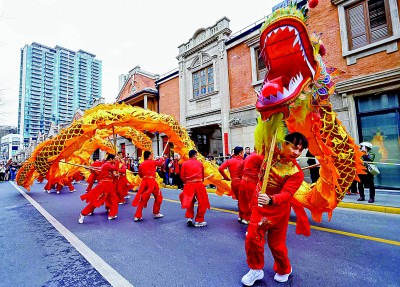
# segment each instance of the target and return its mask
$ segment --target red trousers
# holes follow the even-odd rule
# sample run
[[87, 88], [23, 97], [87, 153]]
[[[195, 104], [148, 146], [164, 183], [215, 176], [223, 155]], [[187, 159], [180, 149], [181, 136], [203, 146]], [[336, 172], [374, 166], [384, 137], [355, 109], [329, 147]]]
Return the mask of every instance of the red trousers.
[[[264, 265], [264, 247], [266, 240], [274, 259], [274, 264], [273, 268], [276, 273], [281, 274], [288, 274], [291, 270], [291, 265], [288, 256], [288, 252], [286, 244], [286, 240], [290, 211], [290, 205], [289, 203], [281, 208], [277, 206], [258, 207], [258, 206], [253, 207], [250, 223], [248, 227], [245, 242], [245, 247], [248, 266], [252, 269], [263, 269]], [[279, 218], [281, 219], [273, 224], [268, 219], [268, 215], [271, 211], [263, 212], [264, 208], [268, 209], [273, 208], [274, 212], [281, 212], [285, 215]]]
[[249, 221], [251, 216], [252, 210], [252, 204], [251, 206], [252, 199], [256, 191], [257, 181], [245, 178], [242, 178], [241, 185], [240, 185], [238, 201], [239, 217], [248, 221]]
[[231, 190], [235, 198], [235, 199], [239, 199], [239, 192], [241, 180], [237, 178], [238, 179], [234, 178], [236, 179], [231, 180]]
[[91, 173], [88, 178], [87, 180], [88, 186], [86, 189], [87, 192], [91, 190], [94, 184], [97, 177], [98, 176], [93, 173]]
[[153, 194], [154, 198], [153, 210], [153, 214], [159, 214], [163, 198], [161, 191], [155, 179], [153, 178], [144, 178], [141, 183], [138, 191], [132, 203], [133, 206], [137, 206], [137, 211], [136, 209], [135, 217], [142, 218], [142, 212], [143, 208], [147, 207], [147, 204], [150, 198], [151, 194]]
[[113, 216], [117, 215], [118, 211], [118, 198], [116, 194], [116, 187], [112, 180], [107, 179], [105, 180], [101, 180], [97, 186], [89, 192], [80, 196], [81, 199], [86, 201], [88, 204], [81, 212], [82, 215], [89, 215], [87, 214], [92, 213], [95, 208], [99, 207], [104, 204], [106, 205], [106, 209], [109, 209], [109, 216]]
[[[180, 198], [182, 204], [182, 208], [186, 208], [185, 218], [195, 218], [195, 222], [203, 222], [206, 210], [210, 208], [210, 204], [208, 199], [208, 195], [204, 185], [202, 182], [196, 182], [192, 183], [186, 183], [184, 186], [183, 192], [181, 193]], [[196, 216], [194, 214], [194, 205], [197, 199], [198, 205]]]
[[[106, 196], [105, 205], [106, 205], [106, 209], [109, 210], [108, 216], [116, 216], [118, 213], [118, 198], [116, 194], [110, 194], [106, 195], [103, 196]], [[95, 206], [92, 202], [88, 202], [90, 203], [81, 211], [81, 214], [85, 216], [93, 212], [97, 206]]]

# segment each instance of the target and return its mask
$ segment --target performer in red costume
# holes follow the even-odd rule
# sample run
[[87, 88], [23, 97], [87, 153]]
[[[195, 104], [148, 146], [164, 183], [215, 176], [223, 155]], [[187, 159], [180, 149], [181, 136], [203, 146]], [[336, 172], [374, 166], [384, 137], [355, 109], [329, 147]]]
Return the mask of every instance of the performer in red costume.
[[90, 174], [87, 180], [88, 184], [88, 187], [86, 188], [86, 192], [88, 192], [92, 189], [93, 185], [97, 179], [100, 173], [100, 169], [103, 163], [102, 161], [99, 161], [99, 159], [96, 159], [91, 165], [92, 168], [93, 166], [93, 169], [90, 169]]
[[69, 189], [71, 193], [73, 192], [77, 192], [72, 183], [73, 177], [72, 175], [71, 177], [70, 177], [63, 179], [62, 179], [56, 183], [56, 193], [59, 194], [61, 190], [64, 186], [68, 186]]
[[126, 177], [127, 166], [121, 152], [119, 152], [118, 155], [117, 166], [118, 164], [118, 170], [116, 180], [116, 188], [118, 199], [118, 204], [122, 204], [126, 203], [125, 197], [128, 195], [128, 191], [132, 188], [132, 186], [128, 181]]
[[[234, 154], [232, 158], [223, 162], [219, 169], [220, 174], [224, 177], [224, 180], [231, 181], [231, 189], [235, 200], [239, 198], [239, 190], [243, 169], [243, 156], [244, 154], [243, 147], [236, 146], [233, 151], [234, 151]], [[230, 174], [230, 178], [226, 175], [224, 169], [228, 168]]]
[[[238, 199], [238, 204], [239, 214], [238, 221], [242, 223], [242, 218], [240, 213], [239, 190], [240, 186], [243, 169], [243, 156], [244, 154], [243, 147], [236, 146], [233, 150], [233, 154], [232, 158], [227, 160], [223, 162], [219, 169], [220, 174], [223, 176], [224, 180], [231, 181], [231, 193], [228, 195], [231, 195], [233, 199]], [[225, 169], [228, 168], [230, 175], [230, 179], [225, 173]]]
[[188, 155], [190, 159], [182, 163], [180, 174], [182, 181], [183, 179], [184, 185], [183, 191], [180, 195], [180, 199], [182, 208], [187, 210], [185, 216], [187, 219], [187, 226], [193, 226], [194, 210], [194, 205], [197, 199], [198, 203], [197, 214], [196, 214], [194, 226], [197, 227], [203, 227], [208, 224], [204, 221], [204, 217], [207, 209], [210, 209], [210, 205], [207, 192], [203, 183], [204, 179], [204, 167], [202, 163], [196, 159], [198, 154], [196, 150], [190, 150]]
[[249, 154], [244, 160], [243, 167], [243, 174], [241, 180], [239, 191], [238, 205], [239, 209], [239, 218], [243, 224], [248, 224], [250, 220], [251, 213], [252, 207], [251, 202], [256, 190], [256, 186], [259, 180], [258, 175], [262, 164], [264, 159], [262, 155], [258, 154], [254, 151], [255, 152]]
[[99, 207], [105, 203], [109, 208], [108, 219], [111, 220], [117, 218], [118, 208], [118, 199], [116, 193], [114, 178], [113, 172], [119, 170], [115, 162], [115, 157], [113, 154], [109, 154], [106, 159], [106, 162], [101, 166], [101, 170], [98, 178], [99, 184], [89, 192], [81, 196], [81, 199], [86, 201], [88, 204], [81, 212], [78, 222], [82, 224], [84, 220], [84, 217], [93, 213], [94, 209]]
[[287, 135], [281, 150], [276, 149], [273, 158], [265, 195], [261, 192], [266, 165], [265, 161], [260, 171], [260, 179], [257, 185], [256, 191], [259, 196], [254, 196], [252, 212], [245, 240], [245, 247], [247, 259], [247, 263], [250, 268], [249, 272], [243, 276], [241, 282], [247, 286], [252, 286], [254, 282], [263, 278], [264, 274], [262, 269], [264, 266], [264, 247], [266, 240], [265, 236], [267, 232], [267, 239], [268, 245], [274, 258], [274, 266], [273, 266], [275, 273], [274, 280], [278, 282], [286, 282], [289, 276], [292, 272], [292, 268], [288, 256], [288, 252], [286, 244], [286, 238], [291, 207], [290, 201], [303, 182], [304, 174], [296, 160], [301, 154], [303, 150], [308, 147], [308, 141], [301, 133], [295, 132]]
[[132, 203], [133, 206], [137, 207], [134, 219], [135, 222], [142, 220], [142, 210], [147, 207], [147, 204], [152, 193], [154, 197], [153, 212], [153, 217], [156, 219], [164, 217], [164, 215], [160, 213], [160, 208], [162, 203], [163, 197], [160, 189], [155, 179], [156, 175], [156, 168], [162, 166], [164, 162], [164, 158], [160, 158], [159, 160], [153, 160], [153, 154], [149, 151], [145, 151], [143, 155], [144, 160], [139, 166], [139, 175], [142, 179], [140, 184], [139, 189]]

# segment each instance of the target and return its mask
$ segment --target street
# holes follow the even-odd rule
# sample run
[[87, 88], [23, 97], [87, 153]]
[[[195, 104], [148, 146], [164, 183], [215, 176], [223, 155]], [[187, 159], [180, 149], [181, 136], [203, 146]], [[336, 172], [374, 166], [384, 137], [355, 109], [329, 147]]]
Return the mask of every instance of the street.
[[[85, 217], [84, 224], [77, 224], [80, 211], [86, 204], [79, 199], [86, 187], [85, 181], [75, 184], [77, 192], [71, 193], [65, 187], [60, 194], [43, 192], [44, 184], [33, 183], [31, 190], [24, 197], [25, 190], [10, 182], [0, 182], [1, 237], [0, 286], [132, 286], [139, 287], [192, 286], [196, 287], [211, 286], [227, 287], [242, 286], [240, 279], [248, 270], [245, 260], [244, 241], [246, 226], [238, 223], [236, 202], [229, 197], [209, 194], [212, 209], [207, 211], [205, 218], [208, 224], [205, 228], [187, 227], [178, 197], [179, 191], [175, 189], [163, 189], [164, 201], [160, 210], [166, 217], [153, 220], [152, 213], [153, 198], [143, 213], [143, 222], [133, 222], [134, 209], [131, 205], [133, 193], [127, 204], [119, 206], [118, 219], [108, 221], [104, 207], [97, 208], [94, 215]], [[355, 287], [384, 286], [400, 286], [398, 267], [400, 260], [400, 215], [352, 209], [336, 208], [330, 223], [325, 215], [322, 223], [311, 222], [311, 237], [295, 235], [295, 218], [292, 214], [288, 232], [289, 255], [293, 268], [293, 274], [287, 283], [278, 283], [273, 280], [272, 258], [267, 247], [266, 252], [265, 278], [253, 286], [322, 286], [326, 287], [349, 286]]]

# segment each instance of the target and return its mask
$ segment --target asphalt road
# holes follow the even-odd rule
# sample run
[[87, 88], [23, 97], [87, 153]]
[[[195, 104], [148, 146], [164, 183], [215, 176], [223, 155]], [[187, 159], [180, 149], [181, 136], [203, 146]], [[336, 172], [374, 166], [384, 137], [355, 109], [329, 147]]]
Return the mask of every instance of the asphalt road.
[[[179, 190], [163, 189], [164, 199], [161, 210], [165, 217], [161, 219], [152, 219], [152, 198], [143, 214], [143, 222], [133, 222], [134, 209], [131, 205], [132, 197], [125, 206], [121, 204], [117, 220], [108, 221], [104, 207], [96, 210], [94, 216], [86, 217], [84, 224], [77, 224], [79, 212], [86, 205], [78, 198], [84, 191], [86, 183], [76, 184], [77, 193], [69, 193], [65, 187], [60, 194], [42, 192], [44, 184], [35, 184], [25, 198], [16, 185], [6, 182], [0, 184], [0, 245], [0, 286], [125, 286], [146, 287], [191, 286], [195, 287], [212, 286], [226, 287], [243, 286], [239, 280], [248, 270], [245, 260], [244, 241], [246, 226], [237, 222], [236, 202], [228, 197], [209, 194], [212, 209], [206, 212], [207, 228], [190, 228], [186, 226], [184, 216], [185, 210], [181, 209], [178, 199]], [[277, 283], [273, 280], [272, 257], [266, 247], [265, 277], [253, 286], [323, 286], [327, 287], [348, 286], [356, 287], [383, 286], [400, 286], [398, 267], [400, 260], [400, 215], [350, 209], [336, 208], [330, 223], [325, 216], [320, 224], [312, 222], [312, 233], [310, 237], [296, 235], [294, 225], [290, 224], [288, 232], [289, 255], [293, 266], [293, 274], [287, 283]], [[291, 222], [296, 221], [293, 215]]]

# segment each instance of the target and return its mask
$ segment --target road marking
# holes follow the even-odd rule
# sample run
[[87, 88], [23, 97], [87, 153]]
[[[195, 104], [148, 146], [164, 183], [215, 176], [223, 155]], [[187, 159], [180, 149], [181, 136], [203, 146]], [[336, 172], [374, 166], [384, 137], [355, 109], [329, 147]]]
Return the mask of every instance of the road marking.
[[[316, 226], [311, 225], [311, 228], [317, 230], [338, 234], [339, 234], [351, 237], [359, 238], [372, 241], [394, 245], [396, 246], [400, 246], [400, 242], [399, 241], [389, 240], [381, 238], [364, 235], [360, 234], [342, 231]], [[228, 210], [219, 208], [211, 207], [211, 210], [221, 211], [222, 212], [234, 214], [238, 214], [238, 212], [236, 211]], [[171, 202], [178, 203], [180, 204], [180, 201], [176, 200], [173, 200], [164, 198], [164, 200]], [[296, 225], [296, 223], [294, 222], [289, 222], [290, 225]]]
[[42, 207], [19, 187], [13, 182], [10, 183], [34, 206], [71, 244], [112, 286], [125, 287], [134, 287], [129, 282], [99, 256], [86, 245], [77, 237], [70, 231], [59, 222]]

